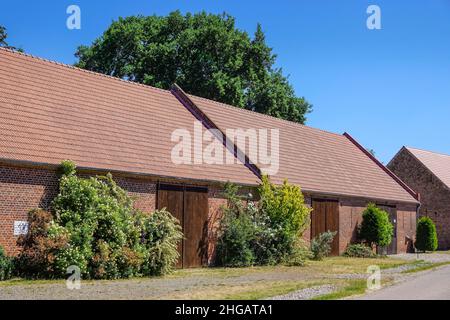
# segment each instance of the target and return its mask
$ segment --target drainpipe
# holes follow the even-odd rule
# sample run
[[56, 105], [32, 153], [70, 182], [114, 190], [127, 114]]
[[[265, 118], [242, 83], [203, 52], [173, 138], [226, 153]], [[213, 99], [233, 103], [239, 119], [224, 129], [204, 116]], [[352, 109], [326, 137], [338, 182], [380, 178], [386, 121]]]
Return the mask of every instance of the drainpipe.
[[[420, 212], [420, 209], [422, 205], [421, 202], [421, 197], [420, 193], [417, 193], [418, 197], [419, 204], [417, 205], [416, 214], [416, 231], [417, 229], [417, 220], [419, 216]], [[417, 255], [417, 259], [419, 259], [419, 253], [415, 247], [414, 244], [414, 239], [412, 239], [413, 243], [414, 249], [415, 250]]]

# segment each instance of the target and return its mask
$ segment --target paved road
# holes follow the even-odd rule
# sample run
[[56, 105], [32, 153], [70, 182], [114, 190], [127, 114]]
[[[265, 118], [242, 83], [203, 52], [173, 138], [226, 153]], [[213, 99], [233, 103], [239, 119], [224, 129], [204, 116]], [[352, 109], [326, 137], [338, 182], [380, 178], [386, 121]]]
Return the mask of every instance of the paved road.
[[450, 266], [446, 266], [427, 272], [416, 277], [378, 291], [356, 298], [359, 300], [450, 300]]

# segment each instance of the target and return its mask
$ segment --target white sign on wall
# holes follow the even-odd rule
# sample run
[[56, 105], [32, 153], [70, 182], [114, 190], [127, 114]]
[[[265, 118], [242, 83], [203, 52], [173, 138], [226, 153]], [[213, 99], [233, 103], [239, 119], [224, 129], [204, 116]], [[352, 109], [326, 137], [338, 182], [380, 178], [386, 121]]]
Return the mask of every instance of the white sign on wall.
[[28, 222], [26, 221], [14, 221], [14, 234], [15, 236], [27, 234], [28, 232]]

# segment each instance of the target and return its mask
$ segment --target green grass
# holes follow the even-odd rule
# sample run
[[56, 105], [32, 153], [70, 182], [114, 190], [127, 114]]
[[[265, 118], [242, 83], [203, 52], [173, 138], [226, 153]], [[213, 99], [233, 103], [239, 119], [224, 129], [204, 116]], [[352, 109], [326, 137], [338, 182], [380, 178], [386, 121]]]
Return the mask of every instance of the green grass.
[[65, 283], [65, 280], [60, 280], [62, 279], [56, 280], [37, 280], [27, 279], [15, 278], [17, 279], [13, 279], [4, 281], [0, 281], [0, 286], [4, 286], [23, 285], [37, 285], [50, 284]]
[[433, 263], [425, 262], [421, 260], [416, 262], [416, 267], [414, 268], [402, 271], [402, 273], [413, 273], [427, 270], [436, 268], [442, 266], [446, 265], [450, 265], [450, 262], [445, 262]]
[[284, 295], [292, 292], [316, 286], [322, 285], [325, 283], [329, 284], [331, 281], [317, 281], [313, 282], [286, 282], [278, 283], [267, 286], [264, 290], [258, 289], [252, 289], [238, 293], [232, 294], [225, 296], [225, 299], [232, 300], [256, 300], [268, 298], [280, 295]]
[[367, 281], [364, 279], [358, 279], [354, 280], [350, 280], [346, 281], [347, 283], [342, 288], [335, 292], [315, 297], [313, 300], [335, 300], [344, 298], [349, 296], [363, 294], [365, 293], [367, 286]]

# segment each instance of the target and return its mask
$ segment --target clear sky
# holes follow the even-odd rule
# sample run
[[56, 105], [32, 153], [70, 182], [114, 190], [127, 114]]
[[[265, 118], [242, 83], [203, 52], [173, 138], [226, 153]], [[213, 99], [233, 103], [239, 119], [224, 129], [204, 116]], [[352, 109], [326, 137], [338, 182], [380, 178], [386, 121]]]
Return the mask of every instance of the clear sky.
[[[164, 15], [179, 8], [182, 12], [197, 12], [203, 10], [214, 13], [227, 12], [236, 18], [238, 28], [254, 33], [257, 22], [261, 23], [269, 44], [278, 56], [277, 64], [288, 74], [297, 94], [306, 97], [314, 106], [314, 111], [308, 117], [307, 125], [339, 133], [348, 132], [367, 148], [374, 149], [378, 158], [385, 163], [404, 145], [450, 154], [450, 0], [417, 1], [351, 0], [334, 1], [314, 0], [239, 1], [235, 0], [113, 0], [104, 1], [70, 0], [38, 1], [2, 0], [0, 8], [0, 25], [7, 26], [10, 45], [22, 47], [27, 53], [70, 64], [75, 62], [74, 52], [79, 44], [89, 44], [105, 30], [111, 22], [119, 17], [137, 14], [148, 15], [155, 14]], [[368, 30], [366, 26], [367, 6], [376, 3], [381, 9], [382, 30]], [[81, 30], [67, 30], [66, 25], [66, 9], [71, 3], [81, 7]]]

